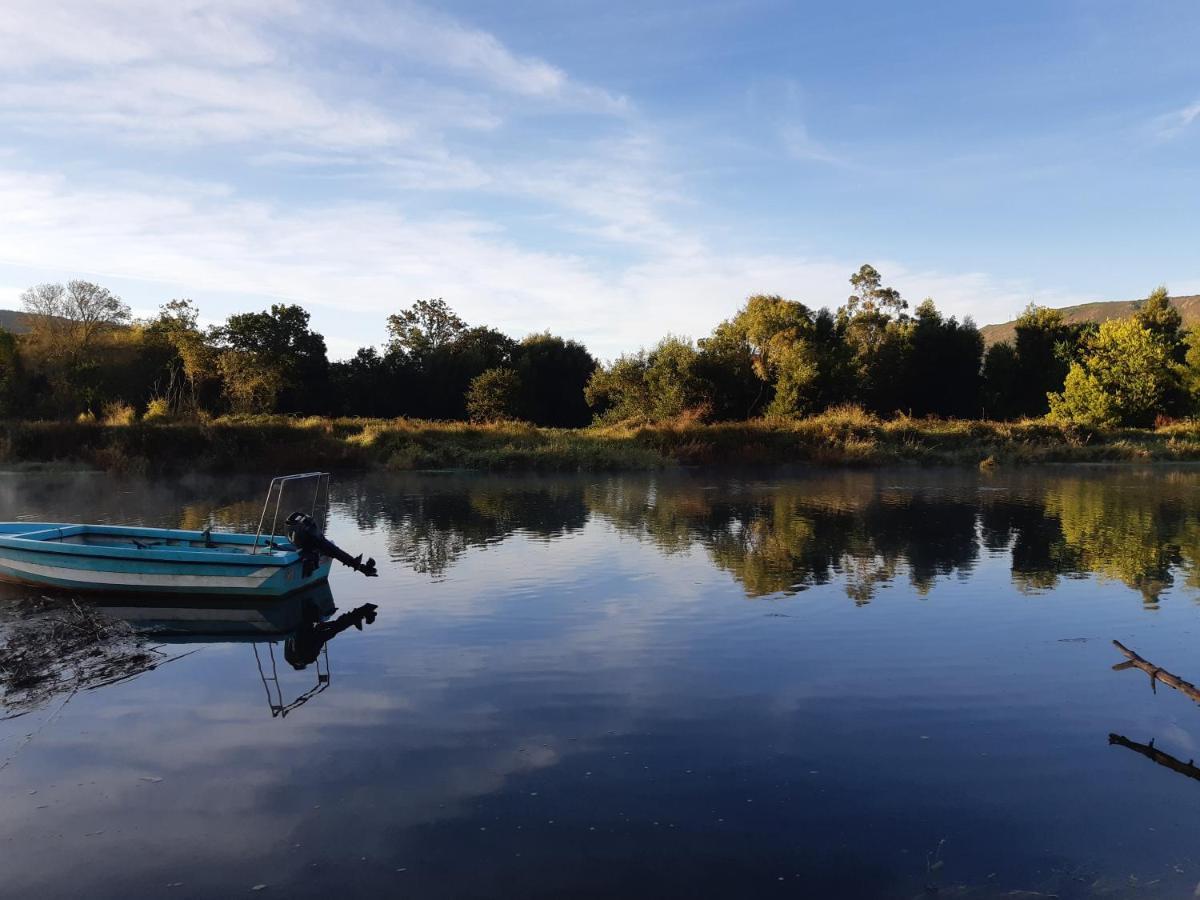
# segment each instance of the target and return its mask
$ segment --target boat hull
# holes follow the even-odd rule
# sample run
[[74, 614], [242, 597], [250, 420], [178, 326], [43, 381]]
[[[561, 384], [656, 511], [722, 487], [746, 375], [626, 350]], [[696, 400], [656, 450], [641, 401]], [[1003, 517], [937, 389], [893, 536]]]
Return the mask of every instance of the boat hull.
[[331, 560], [321, 558], [320, 565], [306, 576], [299, 552], [287, 544], [255, 549], [252, 535], [214, 535], [215, 544], [199, 532], [93, 526], [22, 525], [25, 531], [16, 534], [14, 525], [0, 525], [0, 576], [2, 580], [41, 588], [86, 593], [212, 594], [253, 597], [282, 597], [326, 580]]

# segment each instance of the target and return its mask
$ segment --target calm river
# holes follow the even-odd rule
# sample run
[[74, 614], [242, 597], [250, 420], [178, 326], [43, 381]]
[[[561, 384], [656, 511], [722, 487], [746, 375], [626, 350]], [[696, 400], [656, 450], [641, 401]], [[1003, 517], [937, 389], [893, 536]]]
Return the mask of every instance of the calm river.
[[[129, 641], [154, 667], [128, 680], [33, 690], [0, 684], [0, 895], [15, 897], [405, 896], [410, 897], [1004, 897], [1017, 890], [1068, 897], [1192, 897], [1200, 876], [1200, 708], [1186, 695], [1124, 663], [1113, 639], [1183, 680], [1200, 683], [1200, 469], [1047, 468], [1025, 472], [871, 471], [773, 477], [701, 473], [627, 477], [358, 476], [335, 479], [329, 535], [347, 549], [379, 560], [378, 580], [335, 568], [330, 593], [265, 610], [236, 604], [204, 609], [107, 601], [107, 614], [150, 634]], [[29, 473], [0, 475], [0, 518], [252, 529], [263, 479], [143, 479]], [[303, 602], [342, 614], [369, 601], [378, 605], [377, 620], [341, 631], [321, 648], [286, 641]], [[0, 593], [0, 635], [49, 613], [33, 594], [9, 586]]]

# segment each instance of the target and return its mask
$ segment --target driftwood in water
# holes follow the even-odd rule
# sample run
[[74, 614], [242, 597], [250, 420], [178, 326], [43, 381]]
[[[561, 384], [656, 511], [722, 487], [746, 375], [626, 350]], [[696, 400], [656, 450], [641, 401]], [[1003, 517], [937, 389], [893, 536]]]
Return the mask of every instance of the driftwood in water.
[[1155, 748], [1153, 739], [1147, 745], [1132, 741], [1125, 737], [1111, 732], [1108, 739], [1110, 745], [1117, 745], [1126, 747], [1150, 759], [1156, 763], [1194, 779], [1200, 780], [1200, 769], [1194, 765], [1192, 759], [1185, 763], [1173, 756]]
[[1200, 704], [1200, 690], [1196, 686], [1161, 668], [1152, 664], [1114, 639], [1113, 645], [1128, 658], [1128, 662], [1118, 664], [1113, 666], [1114, 670], [1121, 670], [1133, 667], [1140, 669], [1150, 675], [1152, 689], [1156, 689], [1156, 683], [1160, 681], [1186, 695], [1196, 702]]

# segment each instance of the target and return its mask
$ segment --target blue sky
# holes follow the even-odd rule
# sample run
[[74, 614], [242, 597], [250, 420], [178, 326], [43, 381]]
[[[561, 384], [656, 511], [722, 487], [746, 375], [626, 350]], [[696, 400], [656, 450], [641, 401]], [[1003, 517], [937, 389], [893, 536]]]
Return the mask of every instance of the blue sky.
[[819, 307], [844, 301], [849, 272], [869, 260], [913, 302], [931, 295], [944, 310], [985, 323], [1011, 318], [1028, 300], [1051, 304], [1138, 297], [1165, 281], [1175, 294], [1200, 292], [1200, 53], [1200, 5], [1190, 2], [723, 2], [338, 3], [313, 0], [6, 0], [0, 7], [0, 306], [16, 307], [21, 289], [39, 281], [84, 277], [106, 283], [144, 314], [171, 297], [195, 298], [208, 320], [280, 301], [304, 304], [336, 357], [384, 340], [384, 317], [422, 297], [442, 296], [470, 322], [491, 324], [518, 336], [544, 328], [583, 340], [606, 359], [671, 333], [702, 336], [753, 292], [775, 292]]

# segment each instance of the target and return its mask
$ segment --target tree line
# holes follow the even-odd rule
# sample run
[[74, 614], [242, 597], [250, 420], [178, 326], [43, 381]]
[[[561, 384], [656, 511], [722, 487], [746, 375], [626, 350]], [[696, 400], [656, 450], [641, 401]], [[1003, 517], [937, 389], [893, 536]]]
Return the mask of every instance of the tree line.
[[231, 412], [487, 421], [517, 419], [544, 426], [577, 427], [598, 422], [720, 421], [809, 415], [850, 403], [876, 414], [999, 419], [1038, 417], [1092, 427], [1151, 424], [1194, 414], [1200, 398], [1200, 332], [1186, 331], [1164, 288], [1156, 289], [1126, 318], [1097, 323], [1068, 324], [1059, 311], [1030, 304], [1015, 322], [1015, 339], [987, 347], [971, 318], [944, 317], [930, 298], [914, 308], [868, 264], [850, 276], [851, 294], [837, 310], [812, 308], [776, 295], [752, 295], [736, 313], [700, 340], [668, 335], [655, 345], [601, 365], [581, 343], [545, 332], [516, 339], [486, 325], [469, 325], [441, 299], [426, 299], [387, 317], [383, 346], [361, 348], [350, 360], [329, 361], [324, 337], [312, 330], [308, 311], [291, 303], [229, 316], [221, 325], [202, 327], [198, 306], [189, 299], [170, 300], [150, 319], [134, 320], [128, 305], [110, 291], [89, 281], [36, 285], [21, 296], [27, 325], [20, 335], [0, 329], [0, 416], [11, 418], [101, 417], [113, 421], [196, 418]]

